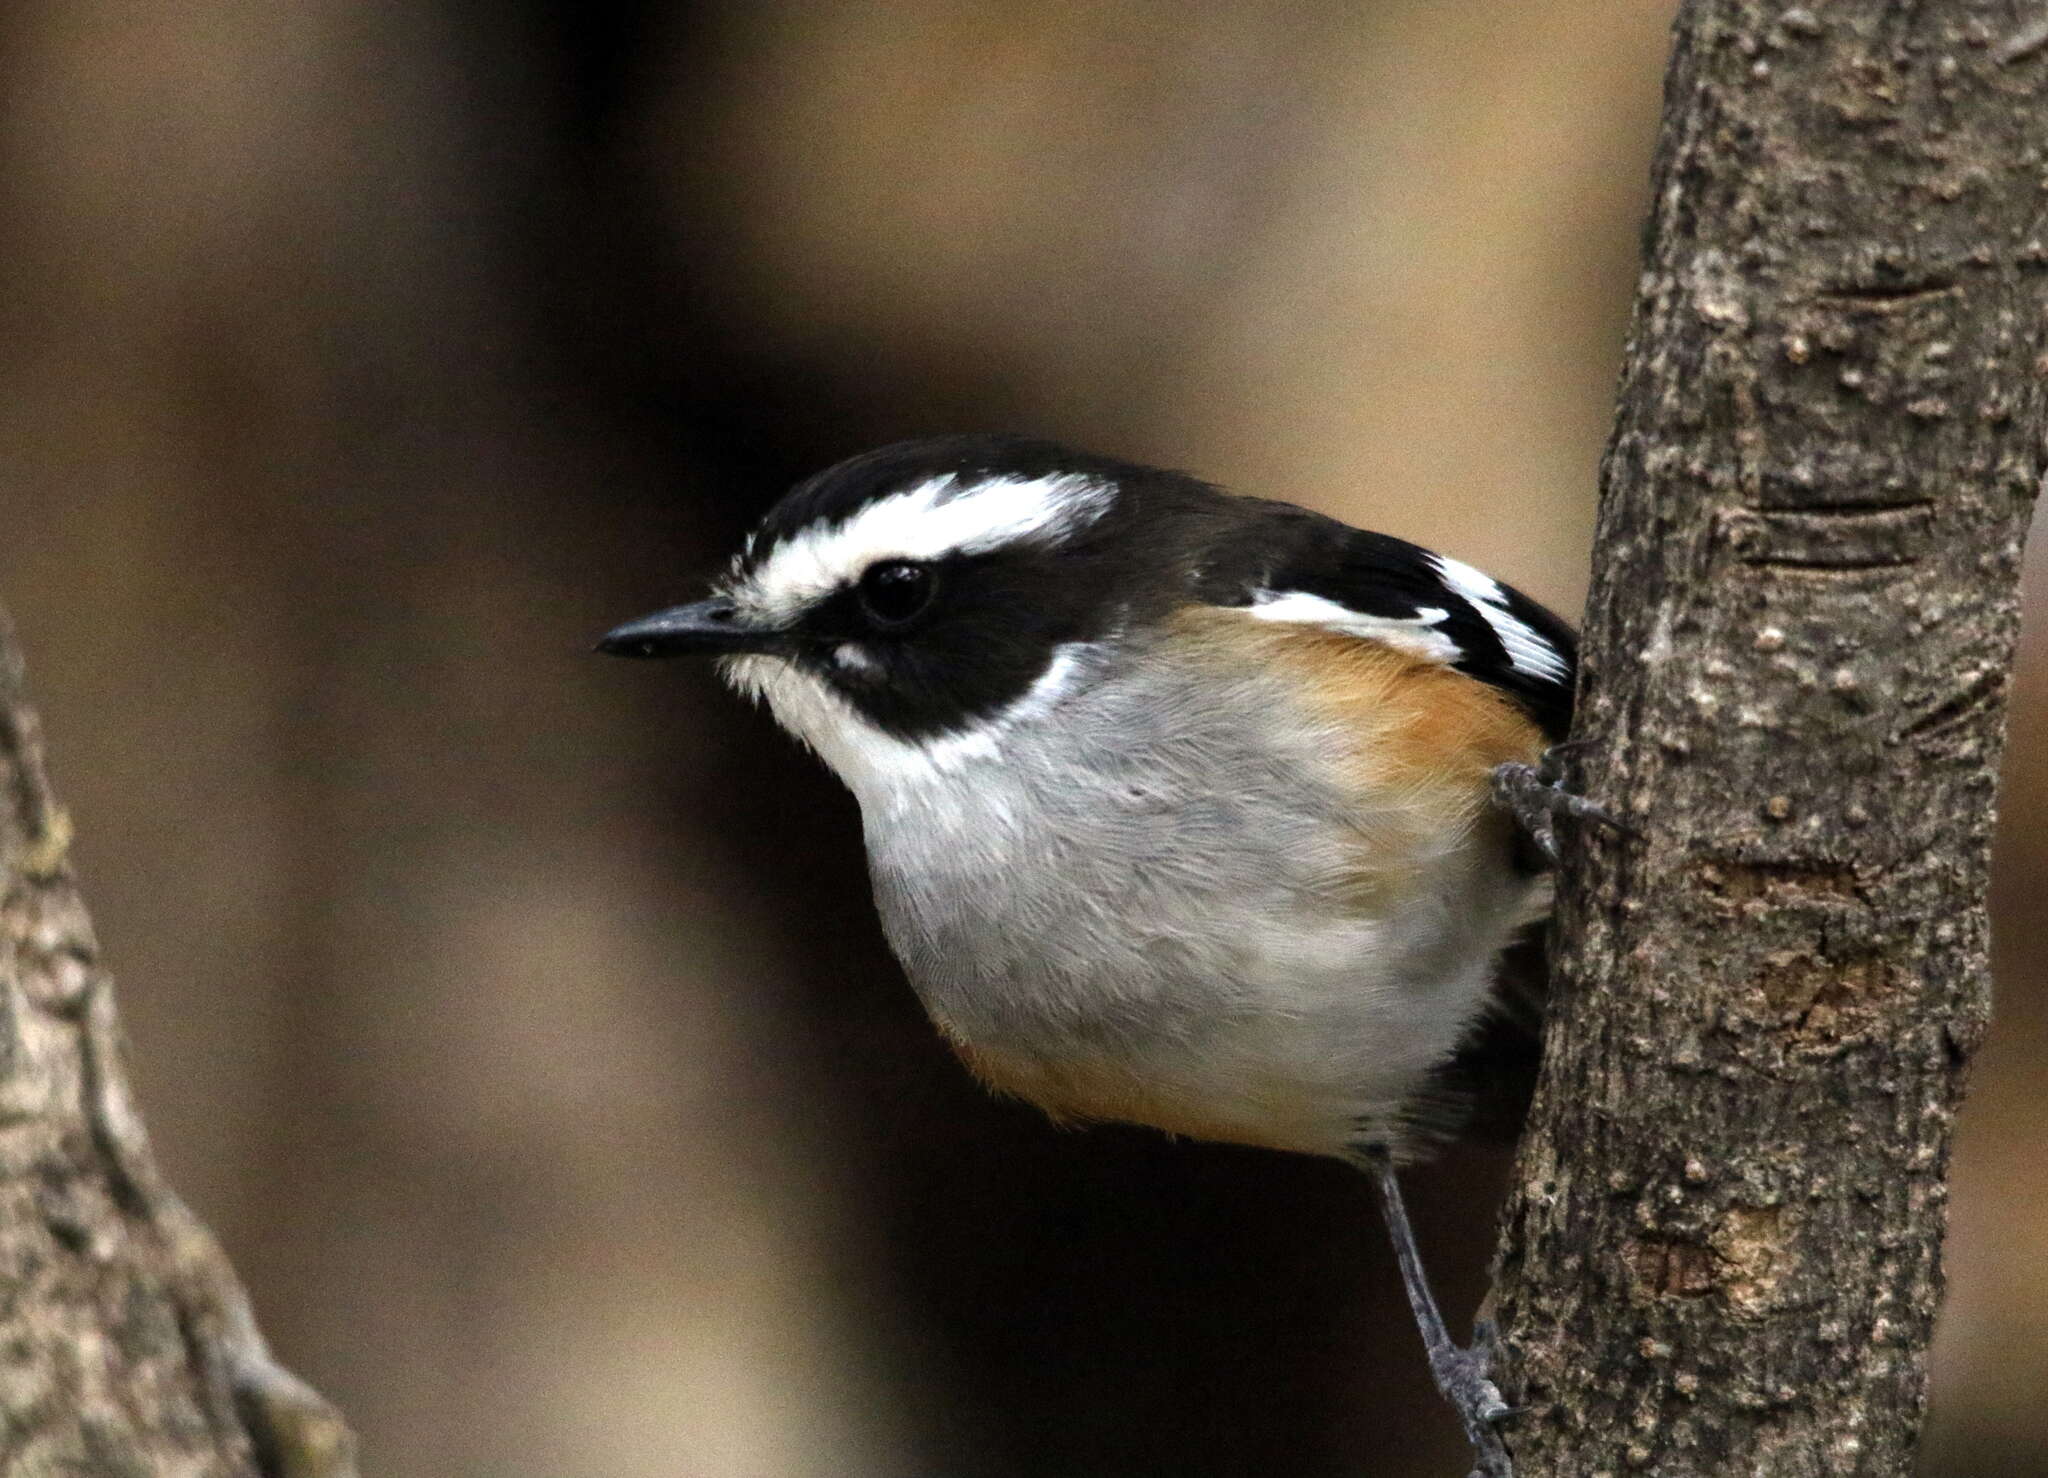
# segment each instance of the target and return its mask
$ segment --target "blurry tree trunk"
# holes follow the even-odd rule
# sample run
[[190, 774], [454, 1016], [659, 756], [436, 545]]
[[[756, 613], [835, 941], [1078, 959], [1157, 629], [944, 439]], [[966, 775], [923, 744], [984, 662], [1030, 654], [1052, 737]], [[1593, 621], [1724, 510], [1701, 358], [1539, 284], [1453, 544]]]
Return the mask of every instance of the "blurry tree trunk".
[[1504, 1225], [1496, 1292], [1507, 1399], [1527, 1409], [1507, 1434], [1522, 1475], [1907, 1474], [1923, 1411], [1926, 1351], [1938, 1303], [1952, 1119], [1989, 1010], [1985, 886], [2023, 535], [2043, 468], [2048, 9], [2007, 4], [1843, 0], [1810, 9], [1744, 0], [1686, 0], [1678, 19], [1641, 285], [1603, 484], [1586, 633], [1583, 788], [1641, 827], [1640, 839], [1584, 838], [1566, 871], [1552, 1038]]
[[0, 1293], [0, 1473], [346, 1478], [353, 1470], [351, 1435], [330, 1406], [270, 1360], [239, 1285], [214, 1241], [161, 1179], [129, 1096], [111, 990], [66, 859], [70, 823], [50, 793], [11, 628], [0, 613]]

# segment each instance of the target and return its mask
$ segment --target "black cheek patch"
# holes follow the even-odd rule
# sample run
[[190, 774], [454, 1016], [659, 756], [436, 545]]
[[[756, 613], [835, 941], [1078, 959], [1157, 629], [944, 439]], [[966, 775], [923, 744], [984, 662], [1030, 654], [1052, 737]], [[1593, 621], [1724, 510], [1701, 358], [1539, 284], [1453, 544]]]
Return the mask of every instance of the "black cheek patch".
[[[939, 586], [929, 609], [901, 631], [877, 630], [863, 615], [851, 591], [840, 592], [819, 605], [803, 624], [814, 648], [814, 669], [871, 723], [896, 738], [916, 742], [967, 729], [988, 720], [1024, 696], [1047, 669], [1060, 645], [1100, 634], [1104, 591], [1093, 570], [1065, 561], [1055, 570], [1052, 550], [1028, 546], [975, 556], [958, 556], [934, 563]], [[831, 651], [842, 642], [852, 642], [867, 660], [850, 666], [835, 661]]]

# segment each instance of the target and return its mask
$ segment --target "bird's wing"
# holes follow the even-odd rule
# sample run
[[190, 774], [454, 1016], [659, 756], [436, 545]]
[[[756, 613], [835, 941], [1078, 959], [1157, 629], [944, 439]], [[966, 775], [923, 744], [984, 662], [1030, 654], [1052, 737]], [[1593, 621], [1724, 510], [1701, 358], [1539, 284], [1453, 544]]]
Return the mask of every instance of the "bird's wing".
[[1210, 595], [1218, 604], [1245, 606], [1262, 619], [1307, 624], [1372, 640], [1459, 670], [1513, 697], [1552, 742], [1562, 741], [1570, 725], [1577, 646], [1571, 627], [1540, 604], [1470, 566], [1390, 536], [1361, 531], [1316, 516], [1309, 520], [1289, 520], [1288, 535], [1268, 545], [1265, 559], [1237, 564], [1225, 588]]

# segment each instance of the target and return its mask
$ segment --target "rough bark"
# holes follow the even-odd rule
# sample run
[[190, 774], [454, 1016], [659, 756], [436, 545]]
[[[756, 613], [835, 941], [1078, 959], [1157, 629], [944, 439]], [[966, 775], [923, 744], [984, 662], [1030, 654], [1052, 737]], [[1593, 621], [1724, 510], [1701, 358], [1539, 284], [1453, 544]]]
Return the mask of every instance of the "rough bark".
[[111, 989], [66, 860], [71, 825], [50, 792], [11, 628], [0, 613], [0, 1473], [348, 1478], [354, 1473], [351, 1436], [331, 1407], [270, 1359], [237, 1281], [216, 1243], [162, 1180], [128, 1092]]
[[1582, 786], [1640, 826], [1636, 839], [1583, 836], [1565, 871], [1551, 1045], [1505, 1219], [1496, 1293], [1507, 1398], [1527, 1409], [1509, 1435], [1522, 1476], [1907, 1473], [1926, 1397], [1924, 1359], [1939, 1298], [1950, 1135], [1969, 1060], [1988, 1020], [1987, 865], [2023, 535], [2043, 468], [2048, 12], [2009, 4], [1843, 0], [1810, 9], [1732, 0], [1687, 0], [1677, 22], [1641, 286], [1604, 477], [1585, 641]]

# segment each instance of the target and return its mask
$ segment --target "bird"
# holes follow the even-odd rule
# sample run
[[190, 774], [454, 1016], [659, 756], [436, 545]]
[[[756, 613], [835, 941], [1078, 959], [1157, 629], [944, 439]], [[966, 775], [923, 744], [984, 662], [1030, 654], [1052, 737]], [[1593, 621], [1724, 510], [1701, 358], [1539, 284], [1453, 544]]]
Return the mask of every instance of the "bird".
[[1196, 477], [1017, 435], [967, 434], [906, 441], [850, 458], [800, 483], [770, 509], [707, 596], [615, 627], [597, 649], [628, 658], [706, 657], [836, 773], [858, 799], [875, 901], [888, 941], [933, 1023], [975, 1077], [1063, 1122], [1121, 1121], [1184, 1136], [1336, 1158], [1370, 1175], [1437, 1386], [1458, 1414], [1484, 1478], [1512, 1473], [1499, 1425], [1510, 1413], [1489, 1373], [1490, 1328], [1456, 1345], [1432, 1296], [1402, 1201], [1398, 1172], [1458, 1133], [1486, 1079], [1485, 1043], [1541, 1030], [1503, 963], [1549, 913], [1557, 822], [1606, 814], [1561, 784], [1559, 756], [1571, 722], [1577, 646], [1570, 626], [1533, 600], [1462, 562], [1291, 504], [1229, 493]]

